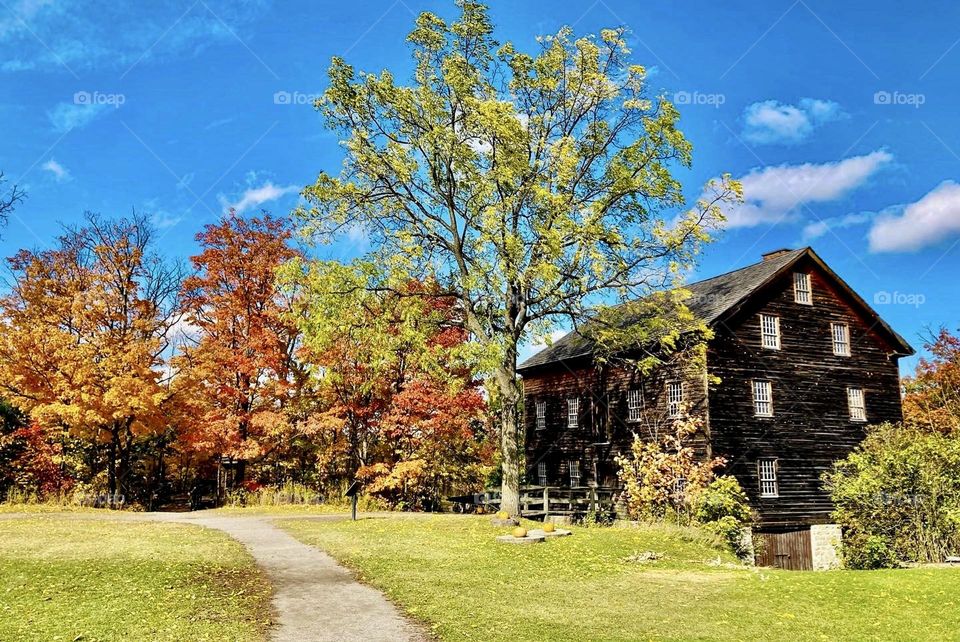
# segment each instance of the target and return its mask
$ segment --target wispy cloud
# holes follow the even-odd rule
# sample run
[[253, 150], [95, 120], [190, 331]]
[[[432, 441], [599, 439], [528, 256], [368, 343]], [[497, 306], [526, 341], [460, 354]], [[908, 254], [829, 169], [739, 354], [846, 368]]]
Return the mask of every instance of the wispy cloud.
[[889, 211], [878, 216], [868, 234], [869, 244], [871, 252], [910, 252], [934, 245], [960, 233], [960, 185], [953, 181], [949, 180], [943, 182], [914, 203], [894, 208], [894, 212]]
[[264, 12], [269, 0], [248, 0], [241, 2], [226, 0], [175, 0], [159, 3], [138, 3], [136, 12], [123, 3], [97, 3], [95, 9], [82, 0], [21, 0], [9, 5], [9, 10], [0, 13], [0, 34], [0, 69], [7, 72], [64, 67], [79, 70], [104, 69], [125, 69], [138, 63], [197, 55], [209, 46], [224, 42], [236, 41], [237, 35]]
[[833, 101], [809, 98], [802, 98], [797, 105], [784, 104], [774, 100], [768, 100], [751, 104], [743, 112], [744, 128], [742, 134], [744, 140], [757, 144], [795, 144], [805, 141], [819, 125], [846, 117], [839, 105]]
[[727, 211], [727, 228], [750, 227], [758, 225], [796, 220], [805, 206], [838, 200], [862, 185], [875, 173], [893, 159], [892, 154], [879, 150], [868, 154], [822, 164], [807, 163], [796, 165], [771, 166], [755, 169], [739, 179], [743, 185], [744, 202]]
[[286, 195], [299, 192], [301, 188], [295, 185], [279, 186], [269, 180], [257, 187], [250, 187], [237, 197], [231, 200], [222, 194], [217, 197], [225, 211], [232, 209], [241, 214], [253, 208], [257, 208], [265, 203], [274, 201]]
[[225, 118], [217, 119], [204, 126], [204, 130], [207, 131], [212, 130], [228, 124], [234, 121], [234, 118], [230, 117]]
[[859, 226], [869, 222], [876, 214], [869, 212], [863, 212], [861, 213], [851, 213], [843, 216], [827, 218], [807, 224], [803, 229], [802, 236], [802, 242], [805, 244], [822, 237], [829, 232]]
[[41, 169], [50, 172], [54, 177], [57, 182], [62, 182], [70, 180], [72, 178], [68, 170], [64, 166], [54, 159], [52, 158], [41, 165]]
[[64, 133], [73, 129], [84, 127], [103, 114], [113, 108], [103, 104], [80, 104], [62, 102], [46, 113], [54, 130], [59, 133]]

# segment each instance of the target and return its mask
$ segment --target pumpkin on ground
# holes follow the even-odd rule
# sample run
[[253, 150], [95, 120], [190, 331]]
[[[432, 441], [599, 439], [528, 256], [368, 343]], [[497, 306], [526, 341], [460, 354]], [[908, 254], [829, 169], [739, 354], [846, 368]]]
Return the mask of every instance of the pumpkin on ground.
[[549, 533], [551, 533], [555, 531], [555, 524], [553, 523], [545, 523], [543, 527], [544, 532]]
[[527, 536], [527, 530], [522, 527], [518, 527], [513, 530], [512, 535], [517, 538], [523, 538]]

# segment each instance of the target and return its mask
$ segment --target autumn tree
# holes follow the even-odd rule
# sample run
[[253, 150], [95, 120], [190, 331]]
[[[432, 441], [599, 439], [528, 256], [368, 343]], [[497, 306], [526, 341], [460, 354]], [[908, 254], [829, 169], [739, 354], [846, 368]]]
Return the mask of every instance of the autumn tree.
[[196, 237], [202, 251], [190, 259], [197, 273], [183, 281], [182, 306], [185, 322], [197, 328], [197, 338], [177, 360], [181, 387], [192, 387], [200, 412], [188, 437], [195, 448], [208, 454], [233, 458], [238, 461], [235, 484], [244, 481], [248, 462], [257, 462], [277, 446], [290, 424], [284, 410], [292, 398], [299, 375], [293, 358], [298, 335], [295, 324], [286, 316], [291, 300], [276, 288], [276, 271], [281, 265], [300, 255], [291, 245], [290, 224], [266, 214], [246, 219], [232, 212], [214, 224], [207, 225]]
[[951, 435], [960, 435], [960, 339], [945, 328], [941, 328], [938, 333], [930, 338], [924, 346], [931, 356], [919, 359], [915, 375], [904, 380], [905, 396], [903, 402], [904, 421], [908, 426]]
[[[540, 40], [539, 50], [532, 55], [495, 41], [486, 6], [469, 0], [459, 1], [460, 17], [451, 23], [432, 13], [421, 13], [409, 37], [416, 71], [408, 84], [398, 83], [392, 73], [359, 73], [341, 58], [334, 58], [328, 70], [329, 86], [316, 105], [329, 127], [340, 134], [347, 157], [339, 177], [323, 172], [305, 192], [309, 204], [298, 212], [307, 230], [322, 240], [348, 227], [368, 231], [374, 248], [369, 262], [391, 269], [370, 273], [377, 278], [400, 270], [420, 281], [435, 279], [443, 293], [456, 299], [465, 326], [484, 358], [479, 369], [488, 376], [499, 408], [504, 510], [517, 513], [522, 449], [519, 415], [521, 392], [516, 370], [519, 346], [562, 322], [581, 323], [597, 303], [646, 294], [671, 283], [679, 268], [690, 265], [720, 215], [720, 203], [738, 197], [739, 185], [724, 178], [707, 186], [703, 197], [685, 212], [683, 188], [671, 168], [690, 166], [691, 146], [678, 128], [679, 112], [665, 97], [648, 95], [645, 68], [629, 62], [625, 29], [607, 29], [597, 37], [575, 38], [568, 27]], [[367, 287], [378, 289], [391, 285], [374, 277]]]
[[64, 429], [93, 443], [94, 447], [106, 443], [109, 492], [129, 491], [130, 460], [136, 440], [162, 428], [163, 418], [160, 407], [167, 394], [159, 381], [170, 330], [176, 320], [176, 297], [182, 276], [178, 266], [166, 263], [150, 250], [152, 231], [143, 215], [134, 213], [131, 217], [110, 220], [88, 213], [84, 227], [67, 229], [52, 249], [20, 252], [8, 261], [13, 279], [9, 293], [0, 300], [0, 380], [4, 395], [42, 427]]
[[486, 438], [486, 402], [469, 366], [470, 353], [455, 299], [438, 295], [436, 284], [408, 281], [377, 292], [367, 288], [369, 265], [316, 261], [288, 265], [283, 278], [300, 289], [293, 312], [303, 333], [303, 359], [310, 364], [317, 383], [318, 407], [308, 420], [308, 430], [321, 445], [319, 463], [328, 479], [364, 479], [368, 492], [398, 506], [422, 508], [436, 506], [443, 494], [454, 489], [473, 488], [483, 483], [491, 455]]

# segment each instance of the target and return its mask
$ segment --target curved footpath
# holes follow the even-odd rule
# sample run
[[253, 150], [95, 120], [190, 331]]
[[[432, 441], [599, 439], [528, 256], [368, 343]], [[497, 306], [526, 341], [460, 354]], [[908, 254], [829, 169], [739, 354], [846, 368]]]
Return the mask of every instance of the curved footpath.
[[257, 517], [205, 516], [201, 513], [153, 513], [156, 519], [199, 525], [223, 531], [244, 545], [265, 572], [274, 589], [273, 606], [278, 617], [278, 625], [271, 628], [268, 635], [271, 640], [304, 642], [323, 641], [423, 641], [429, 639], [420, 628], [404, 618], [393, 604], [378, 591], [356, 581], [350, 573], [324, 552], [300, 542], [265, 519]]
[[[273, 607], [277, 617], [277, 624], [268, 630], [269, 639], [280, 642], [362, 641], [366, 642], [395, 641], [424, 642], [430, 639], [421, 628], [403, 617], [395, 606], [380, 592], [356, 581], [350, 573], [324, 552], [300, 542], [271, 523], [268, 518], [252, 517], [225, 517], [196, 513], [111, 513], [105, 514], [65, 513], [75, 519], [145, 519], [198, 525], [223, 531], [244, 545], [264, 571], [274, 590]], [[42, 516], [44, 513], [0, 513], [0, 520]]]

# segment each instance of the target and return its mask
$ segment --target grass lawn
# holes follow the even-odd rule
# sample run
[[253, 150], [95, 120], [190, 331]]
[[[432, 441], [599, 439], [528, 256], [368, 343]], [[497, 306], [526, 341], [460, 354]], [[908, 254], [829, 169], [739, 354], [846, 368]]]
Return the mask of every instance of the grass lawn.
[[[495, 543], [494, 536], [507, 531], [490, 526], [488, 517], [426, 516], [421, 519], [375, 518], [355, 522], [287, 519], [276, 522], [303, 541], [318, 546], [353, 569], [365, 581], [383, 590], [409, 613], [424, 622], [443, 640], [768, 640], [956, 640], [960, 629], [960, 569], [923, 569], [888, 571], [787, 572], [738, 566], [694, 532], [663, 527], [574, 529], [574, 535], [527, 547]], [[661, 553], [664, 557], [654, 562], [628, 561], [631, 556], [646, 551]]]
[[19, 519], [0, 518], [0, 640], [261, 640], [270, 618], [270, 588], [244, 549], [225, 535], [199, 527], [121, 519], [87, 519], [65, 516], [38, 515]]

